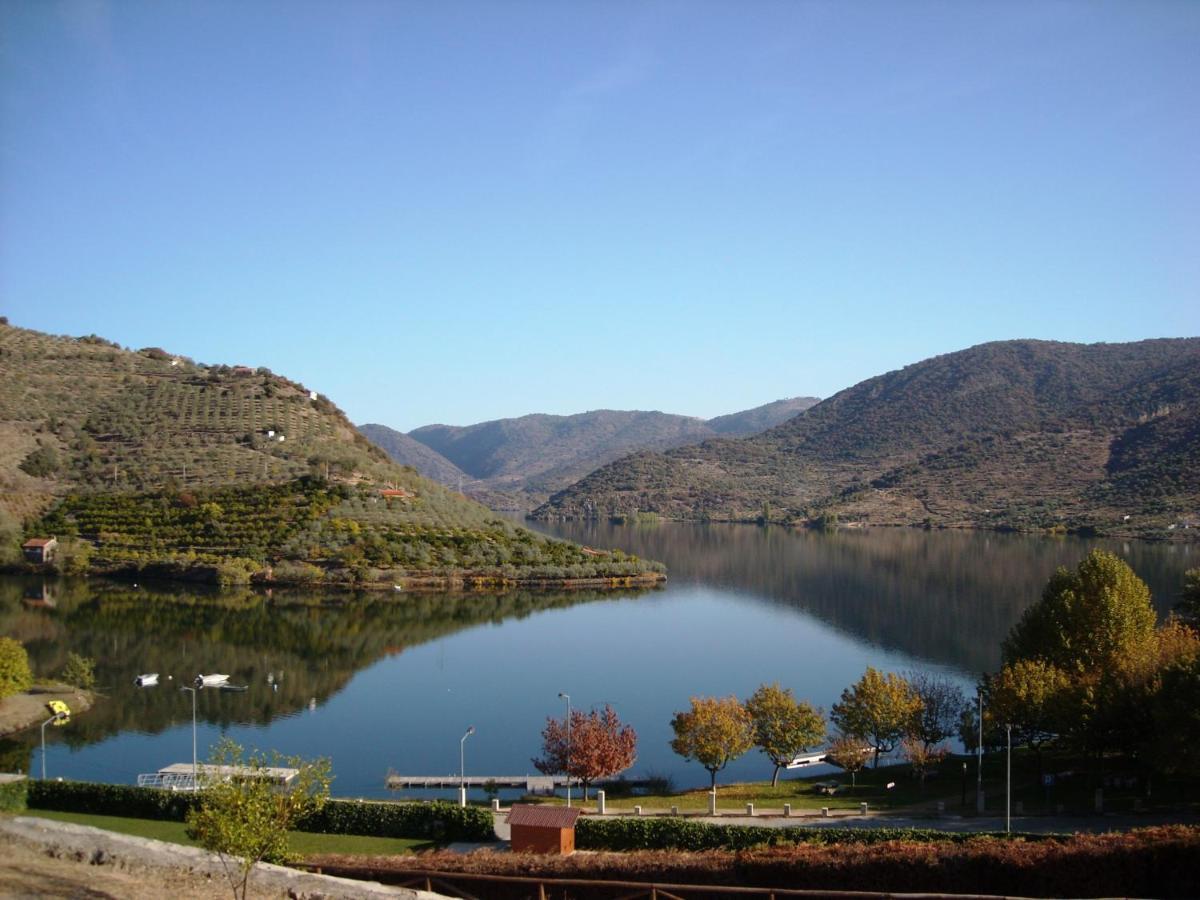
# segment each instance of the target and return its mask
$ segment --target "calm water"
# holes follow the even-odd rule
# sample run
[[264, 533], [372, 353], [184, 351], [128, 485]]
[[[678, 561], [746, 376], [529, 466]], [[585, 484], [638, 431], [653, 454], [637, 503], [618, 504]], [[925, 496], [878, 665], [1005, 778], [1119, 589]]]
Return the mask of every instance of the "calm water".
[[[609, 702], [639, 733], [639, 759], [630, 775], [667, 774], [681, 787], [705, 783], [706, 772], [669, 751], [669, 719], [695, 694], [748, 696], [761, 682], [777, 681], [826, 709], [870, 665], [889, 670], [920, 668], [949, 674], [968, 686], [978, 672], [998, 665], [999, 642], [1058, 565], [1072, 566], [1094, 545], [1119, 552], [1150, 585], [1161, 613], [1171, 608], [1185, 569], [1200, 565], [1200, 547], [903, 530], [817, 534], [742, 526], [566, 524], [543, 529], [596, 547], [616, 547], [666, 562], [672, 574], [668, 587], [643, 593], [599, 594], [514, 592], [500, 596], [403, 596], [224, 593], [83, 581], [0, 580], [0, 631], [24, 641], [39, 672], [54, 672], [71, 649], [94, 658], [105, 700], [63, 729], [48, 729], [48, 775], [121, 782], [191, 756], [191, 697], [171, 686], [200, 672], [221, 672], [250, 687], [245, 693], [200, 692], [198, 706], [200, 756], [224, 732], [246, 745], [332, 759], [340, 795], [383, 796], [386, 773], [445, 774], [458, 771], [459, 739], [470, 724], [477, 730], [466, 743], [467, 771], [484, 774], [530, 773], [547, 715], [563, 715], [562, 690], [578, 708]], [[0, 771], [40, 769], [37, 730], [0, 743]], [[769, 777], [770, 765], [753, 752], [728, 767], [721, 780]], [[161, 672], [163, 687], [138, 690], [132, 680], [141, 672]]]

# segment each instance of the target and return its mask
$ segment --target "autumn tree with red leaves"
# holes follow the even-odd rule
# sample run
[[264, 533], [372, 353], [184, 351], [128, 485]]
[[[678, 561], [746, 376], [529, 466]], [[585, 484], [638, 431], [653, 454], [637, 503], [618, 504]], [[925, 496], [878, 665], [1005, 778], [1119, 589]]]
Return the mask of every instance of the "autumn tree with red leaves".
[[607, 704], [602, 711], [594, 710], [588, 713], [573, 709], [570, 721], [570, 741], [568, 746], [566, 721], [549, 717], [543, 733], [543, 757], [531, 760], [535, 767], [544, 774], [566, 773], [582, 785], [585, 802], [588, 798], [588, 785], [597, 780], [613, 776], [631, 767], [636, 760], [636, 733], [630, 725], [622, 724], [612, 707]]

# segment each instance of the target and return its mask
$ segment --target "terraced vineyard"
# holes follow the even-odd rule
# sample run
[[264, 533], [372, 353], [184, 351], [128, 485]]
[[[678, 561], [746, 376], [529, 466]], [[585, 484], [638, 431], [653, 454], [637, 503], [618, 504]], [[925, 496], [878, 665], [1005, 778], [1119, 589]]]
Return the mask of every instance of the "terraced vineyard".
[[[0, 323], [0, 515], [25, 524], [24, 535], [55, 535], [64, 540], [59, 562], [67, 570], [121, 571], [239, 582], [250, 579], [340, 583], [410, 583], [470, 579], [519, 583], [584, 579], [622, 579], [654, 573], [654, 567], [637, 560], [550, 541], [495, 517], [489, 510], [394, 463], [360, 434], [327, 398], [263, 368], [200, 365], [157, 348], [130, 351], [97, 337], [54, 337]], [[3, 539], [9, 562], [17, 556], [11, 528]]]

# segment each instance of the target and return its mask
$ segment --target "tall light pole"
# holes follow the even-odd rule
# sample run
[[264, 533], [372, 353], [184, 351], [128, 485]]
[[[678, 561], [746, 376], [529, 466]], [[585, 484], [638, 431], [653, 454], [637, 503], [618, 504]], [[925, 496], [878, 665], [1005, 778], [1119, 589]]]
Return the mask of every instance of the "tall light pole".
[[563, 692], [559, 692], [558, 697], [566, 700], [567, 709], [566, 722], [566, 736], [567, 740], [566, 767], [567, 807], [571, 808], [571, 779], [570, 770], [571, 748], [571, 702], [569, 694]]
[[1006, 724], [1007, 742], [1007, 763], [1006, 786], [1006, 833], [1011, 833], [1011, 724]]
[[977, 763], [977, 812], [983, 813], [982, 770], [982, 737], [983, 733], [982, 722], [982, 690], [977, 690], [978, 702], [978, 718]]
[[474, 726], [470, 726], [460, 740], [460, 807], [465, 808], [466, 804], [465, 769], [465, 740], [475, 732]]
[[66, 717], [66, 714], [57, 711], [54, 715], [41, 724], [41, 780], [46, 781], [46, 758], [45, 735], [45, 729], [47, 725], [58, 722]]
[[193, 755], [192, 773], [193, 777], [192, 789], [196, 790], [198, 786], [197, 743], [197, 728], [196, 695], [200, 687], [195, 687], [181, 686], [180, 690], [190, 692], [192, 697], [192, 733]]

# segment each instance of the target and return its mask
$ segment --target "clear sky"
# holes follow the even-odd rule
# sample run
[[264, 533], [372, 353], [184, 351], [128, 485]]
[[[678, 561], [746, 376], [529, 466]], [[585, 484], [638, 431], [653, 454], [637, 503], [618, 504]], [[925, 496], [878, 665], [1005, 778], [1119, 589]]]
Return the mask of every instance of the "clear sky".
[[97, 333], [131, 347], [158, 346], [204, 361], [268, 366], [330, 396], [355, 419], [401, 428], [603, 408], [654, 409], [709, 417], [800, 393], [826, 396], [882, 371], [984, 341], [1019, 337], [1108, 342], [1200, 332], [1200, 2], [647, 2], [631, 0], [415, 2], [0, 0], [0, 308], [14, 324], [70, 335]]

